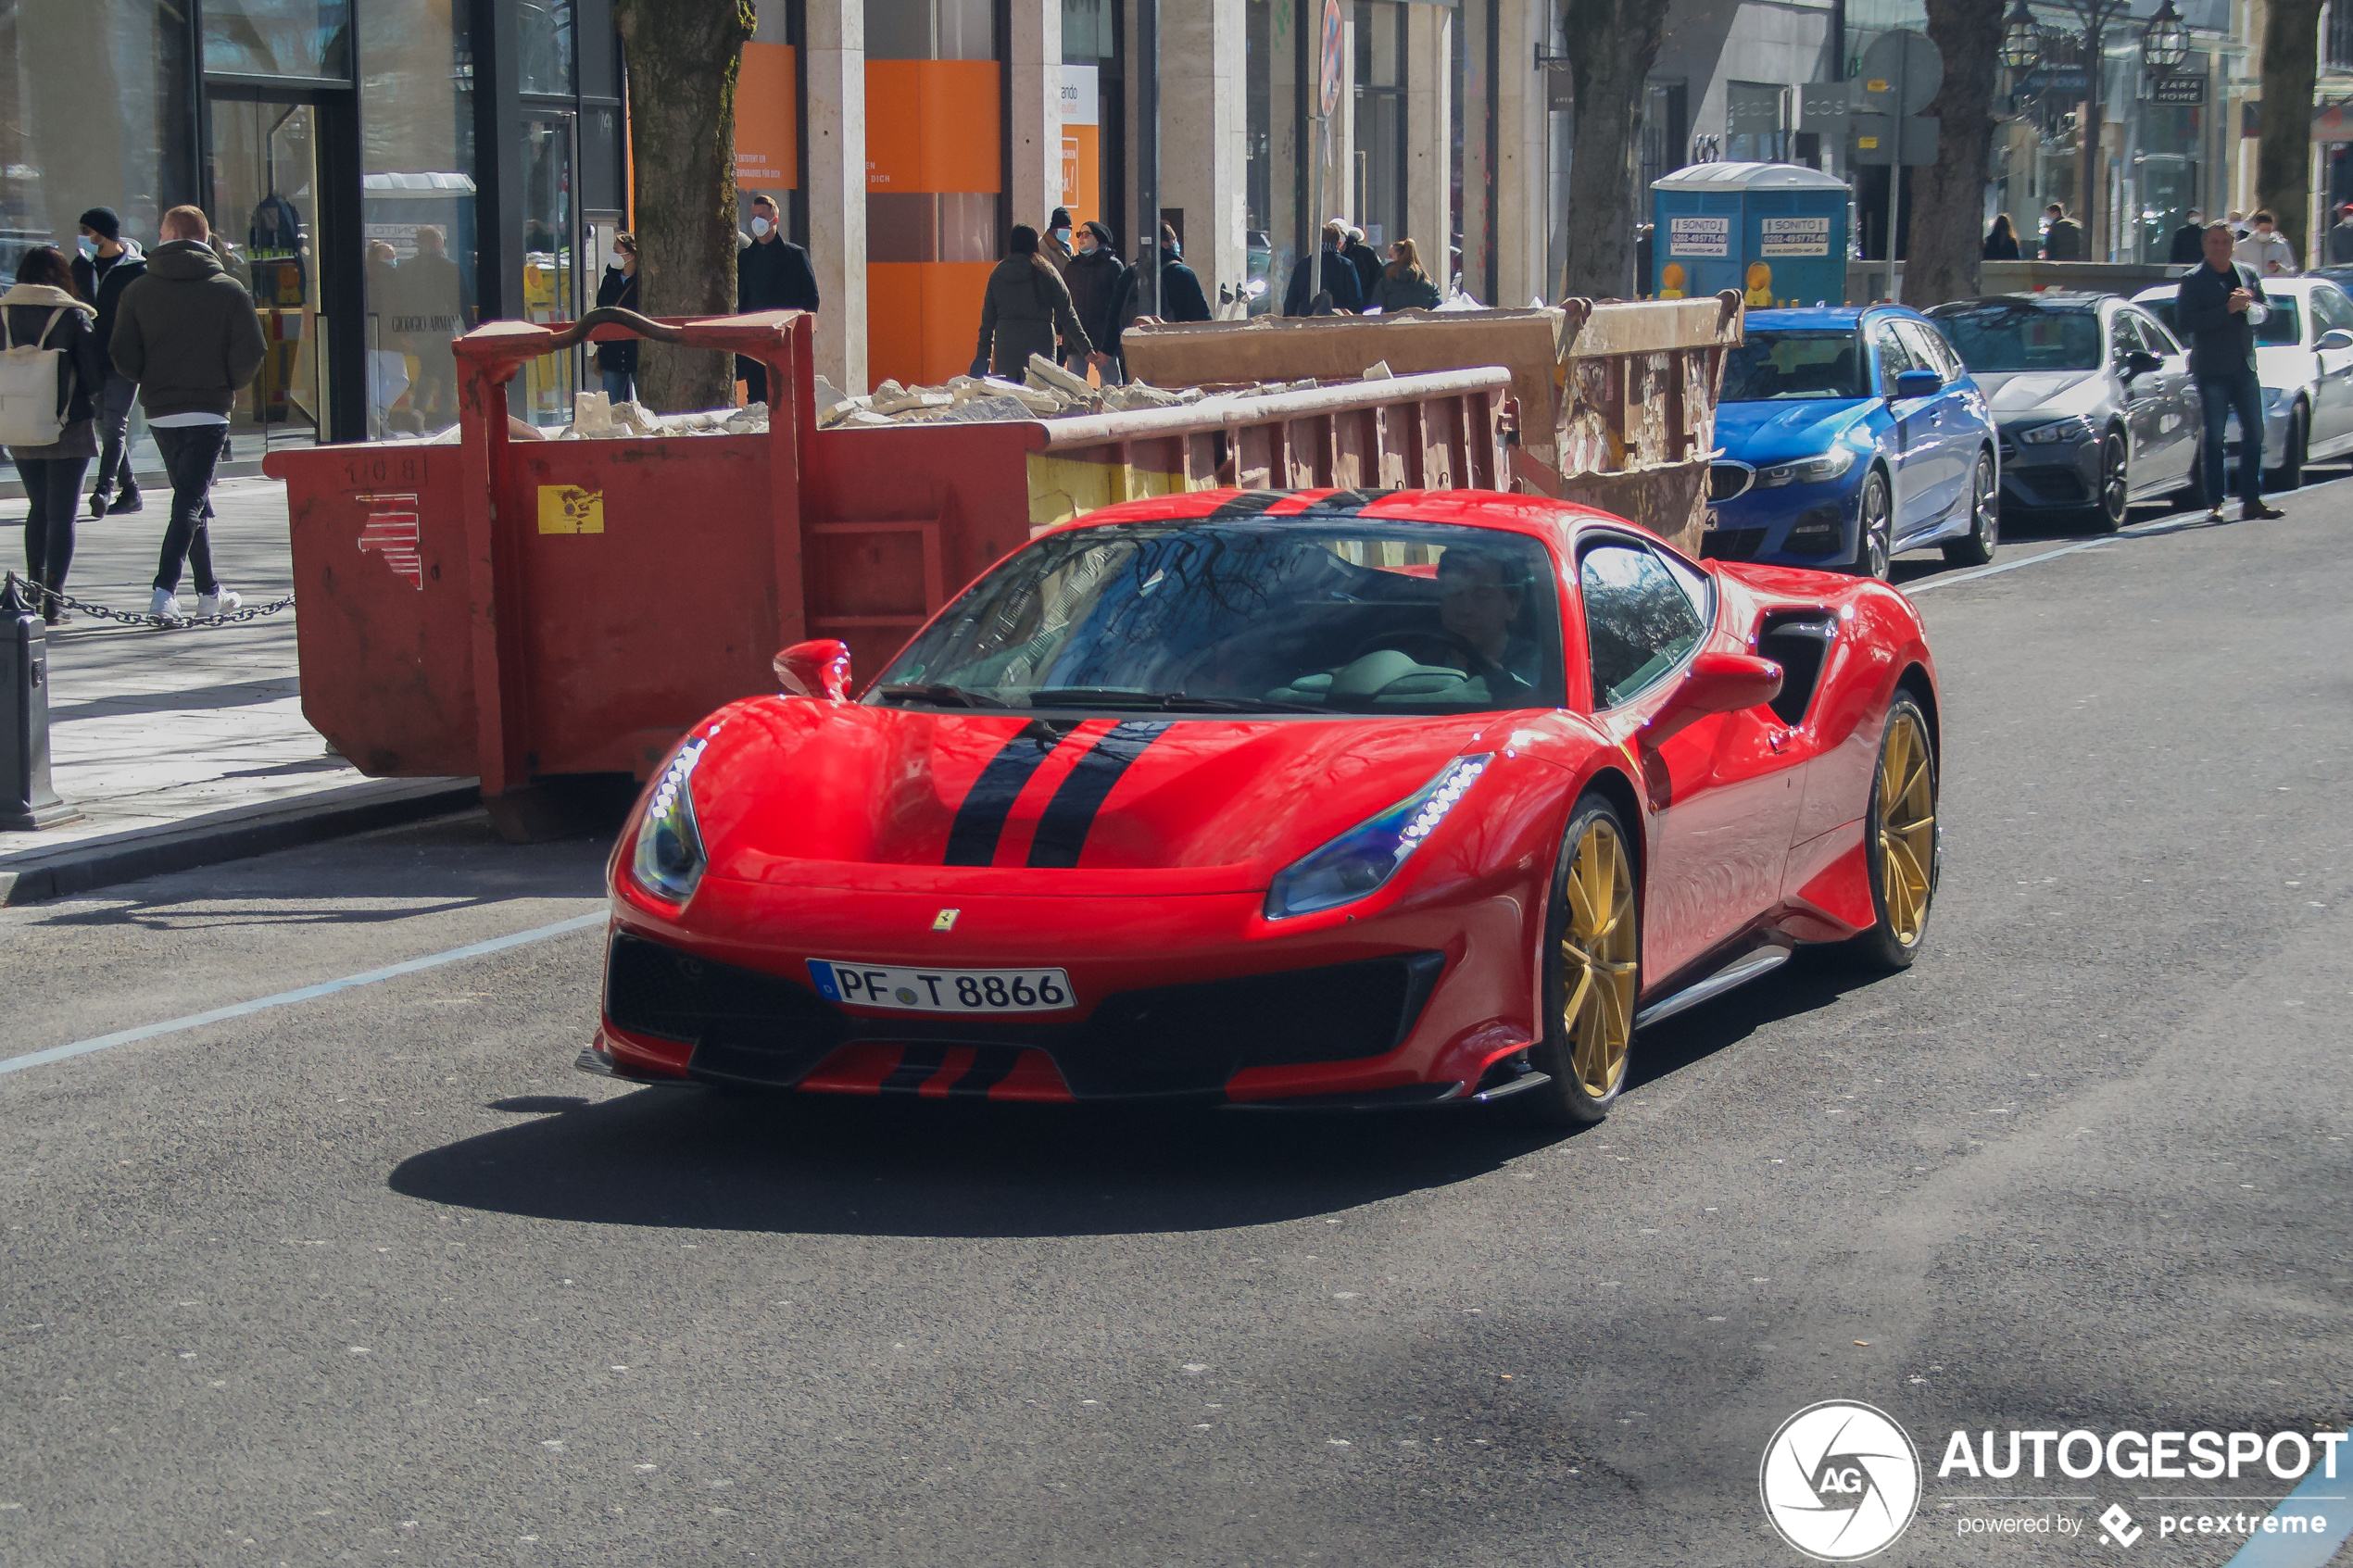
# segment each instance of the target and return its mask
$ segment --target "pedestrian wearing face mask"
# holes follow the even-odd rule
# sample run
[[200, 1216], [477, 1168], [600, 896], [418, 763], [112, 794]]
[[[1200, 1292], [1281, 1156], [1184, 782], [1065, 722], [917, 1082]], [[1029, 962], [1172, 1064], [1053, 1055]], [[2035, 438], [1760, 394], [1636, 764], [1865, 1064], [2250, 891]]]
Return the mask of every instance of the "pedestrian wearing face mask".
[[1076, 255], [1076, 237], [1074, 231], [1072, 217], [1067, 207], [1058, 207], [1051, 214], [1045, 232], [1040, 238], [1038, 253], [1068, 282], [1068, 266]]
[[1063, 364], [1076, 373], [1084, 373], [1089, 347], [1100, 345], [1107, 348], [1117, 337], [1115, 313], [1125, 268], [1107, 226], [1090, 220], [1076, 232], [1076, 250], [1063, 270], [1076, 318], [1085, 331], [1085, 344], [1063, 340]]
[[[762, 193], [752, 199], [751, 243], [737, 252], [737, 312], [746, 313], [780, 309], [819, 310], [818, 285], [806, 250], [781, 237], [779, 211], [773, 198]], [[746, 383], [749, 402], [769, 402], [766, 369], [760, 361], [740, 356], [736, 358], [736, 375]]]
[[[77, 255], [71, 265], [77, 293], [95, 307], [94, 339], [102, 347], [109, 341], [116, 307], [123, 291], [146, 271], [146, 260], [137, 242], [122, 238], [119, 217], [110, 207], [95, 207], [81, 215]], [[137, 512], [143, 508], [143, 497], [132, 473], [127, 447], [128, 426], [137, 383], [108, 365], [94, 401], [96, 432], [100, 441], [97, 473], [89, 504], [93, 517]]]
[[[612, 307], [634, 311], [639, 308], [636, 241], [631, 232], [616, 232], [613, 242], [614, 258], [600, 281], [596, 302], [598, 307]], [[632, 337], [622, 341], [599, 342], [596, 346], [596, 359], [602, 385], [610, 404], [635, 400], [635, 373], [637, 367], [638, 339]]]

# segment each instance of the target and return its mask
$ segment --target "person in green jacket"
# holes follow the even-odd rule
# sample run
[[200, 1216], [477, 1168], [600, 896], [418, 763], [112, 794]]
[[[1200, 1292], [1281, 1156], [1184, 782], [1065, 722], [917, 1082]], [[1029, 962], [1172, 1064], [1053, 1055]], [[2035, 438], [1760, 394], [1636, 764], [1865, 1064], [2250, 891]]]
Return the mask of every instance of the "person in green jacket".
[[203, 618], [226, 614], [242, 599], [220, 582], [213, 569], [207, 525], [208, 492], [223, 447], [236, 393], [253, 382], [264, 359], [265, 343], [256, 309], [245, 287], [229, 276], [210, 243], [208, 218], [198, 207], [184, 206], [170, 208], [161, 221], [162, 243], [149, 254], [147, 272], [121, 294], [108, 347], [117, 371], [138, 383], [140, 400], [171, 480], [173, 501], [152, 592], [151, 613], [174, 620], [182, 613], [175, 595], [183, 566], [193, 566]]

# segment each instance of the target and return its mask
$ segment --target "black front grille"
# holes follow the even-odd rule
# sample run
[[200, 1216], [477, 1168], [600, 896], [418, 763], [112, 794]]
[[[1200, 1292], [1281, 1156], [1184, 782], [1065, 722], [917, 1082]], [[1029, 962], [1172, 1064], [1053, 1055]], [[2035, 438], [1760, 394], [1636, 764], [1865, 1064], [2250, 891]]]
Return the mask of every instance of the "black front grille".
[[1702, 558], [1739, 561], [1753, 560], [1761, 548], [1768, 531], [1762, 528], [1709, 531], [1702, 535]]
[[1395, 1049], [1415, 1023], [1444, 964], [1437, 952], [1125, 993], [1104, 998], [1086, 1023], [915, 1016], [890, 1020], [852, 1017], [794, 981], [695, 958], [633, 935], [616, 934], [609, 954], [605, 1012], [623, 1030], [695, 1044], [688, 1072], [697, 1076], [783, 1085], [797, 1084], [841, 1045], [862, 1042], [1034, 1047], [1051, 1054], [1076, 1097], [1214, 1094], [1243, 1068], [1365, 1059]]
[[1734, 498], [1744, 493], [1754, 482], [1755, 470], [1747, 465], [1735, 462], [1718, 462], [1711, 465], [1709, 472], [1709, 500], [1719, 503]]

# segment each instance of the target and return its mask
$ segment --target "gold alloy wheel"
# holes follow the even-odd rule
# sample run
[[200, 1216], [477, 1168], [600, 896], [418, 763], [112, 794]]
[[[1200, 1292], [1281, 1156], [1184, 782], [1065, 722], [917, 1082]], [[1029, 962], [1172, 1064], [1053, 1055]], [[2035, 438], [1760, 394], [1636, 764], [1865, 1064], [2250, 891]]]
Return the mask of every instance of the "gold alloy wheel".
[[1577, 845], [1567, 881], [1568, 912], [1560, 945], [1564, 997], [1560, 1021], [1567, 1044], [1570, 1067], [1586, 1096], [1604, 1100], [1617, 1089], [1624, 1073], [1633, 1021], [1637, 963], [1637, 935], [1630, 863], [1615, 826], [1605, 819], [1592, 822]]
[[1905, 708], [1894, 715], [1883, 750], [1878, 790], [1878, 854], [1881, 898], [1891, 935], [1906, 948], [1919, 942], [1929, 909], [1935, 843], [1935, 791], [1932, 762], [1924, 723], [1917, 712]]

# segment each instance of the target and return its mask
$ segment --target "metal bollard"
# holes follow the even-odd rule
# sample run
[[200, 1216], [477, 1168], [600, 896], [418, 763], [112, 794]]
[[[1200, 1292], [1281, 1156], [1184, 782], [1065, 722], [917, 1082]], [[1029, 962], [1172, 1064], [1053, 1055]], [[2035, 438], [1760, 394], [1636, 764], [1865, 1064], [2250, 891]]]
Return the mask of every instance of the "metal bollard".
[[26, 599], [13, 572], [0, 588], [0, 831], [39, 830], [81, 819], [81, 812], [56, 796], [50, 778], [45, 625]]

